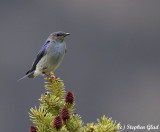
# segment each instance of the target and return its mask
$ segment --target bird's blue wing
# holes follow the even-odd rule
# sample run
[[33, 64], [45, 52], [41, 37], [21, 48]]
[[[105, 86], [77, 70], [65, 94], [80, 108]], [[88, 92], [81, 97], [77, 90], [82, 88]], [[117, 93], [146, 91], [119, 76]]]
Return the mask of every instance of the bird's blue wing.
[[38, 53], [38, 54], [32, 65], [32, 67], [30, 71], [31, 72], [35, 70], [36, 68], [36, 66], [37, 64], [46, 53], [46, 48], [50, 42], [51, 41], [47, 41], [42, 47]]

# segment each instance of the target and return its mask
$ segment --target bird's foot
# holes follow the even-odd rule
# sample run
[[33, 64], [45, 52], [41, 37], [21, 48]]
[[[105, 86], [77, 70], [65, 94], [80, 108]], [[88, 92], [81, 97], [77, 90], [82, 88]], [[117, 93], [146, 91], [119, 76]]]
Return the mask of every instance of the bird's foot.
[[47, 76], [47, 79], [52, 80], [57, 78], [52, 71], [51, 73], [50, 71], [50, 74], [45, 76]]
[[56, 78], [53, 72], [51, 70], [50, 75], [51, 78]]
[[49, 76], [48, 74], [44, 74], [47, 76], [46, 79], [48, 81], [51, 83], [56, 82], [54, 81], [58, 81], [59, 83], [60, 79], [59, 78], [55, 76], [53, 72], [50, 72]]

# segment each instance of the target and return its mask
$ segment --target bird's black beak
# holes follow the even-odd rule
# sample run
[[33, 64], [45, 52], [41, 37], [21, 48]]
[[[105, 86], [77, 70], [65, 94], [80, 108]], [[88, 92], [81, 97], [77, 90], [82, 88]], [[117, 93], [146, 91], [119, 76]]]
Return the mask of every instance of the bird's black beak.
[[65, 33], [65, 37], [66, 36], [70, 35], [70, 33]]

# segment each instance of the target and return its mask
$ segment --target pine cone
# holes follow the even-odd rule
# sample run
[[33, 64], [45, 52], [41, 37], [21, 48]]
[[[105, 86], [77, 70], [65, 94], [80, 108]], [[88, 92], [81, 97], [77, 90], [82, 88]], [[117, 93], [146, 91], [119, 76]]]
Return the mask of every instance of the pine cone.
[[72, 92], [70, 91], [66, 94], [65, 98], [65, 102], [71, 104], [75, 103], [74, 102], [74, 96]]
[[61, 115], [60, 117], [59, 115], [55, 117], [53, 123], [53, 127], [58, 130], [63, 127], [62, 126], [62, 124], [63, 126], [62, 121]]
[[38, 130], [36, 126], [30, 126], [30, 132], [37, 132]]
[[67, 108], [65, 107], [64, 107], [61, 112], [61, 116], [64, 121], [69, 119], [70, 118], [70, 114]]

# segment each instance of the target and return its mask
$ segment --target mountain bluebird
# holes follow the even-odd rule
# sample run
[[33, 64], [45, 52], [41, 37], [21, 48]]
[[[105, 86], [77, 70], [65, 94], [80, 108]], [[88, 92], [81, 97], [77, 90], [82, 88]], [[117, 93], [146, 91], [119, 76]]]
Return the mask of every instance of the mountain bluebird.
[[50, 72], [54, 72], [58, 67], [61, 63], [66, 52], [66, 43], [64, 42], [64, 38], [69, 35], [71, 34], [67, 33], [66, 33], [62, 31], [58, 31], [58, 32], [51, 33], [47, 40], [38, 53], [38, 54], [32, 65], [31, 69], [28, 71], [24, 77], [19, 80], [26, 78], [25, 77], [33, 78], [39, 75], [45, 75], [49, 76]]

